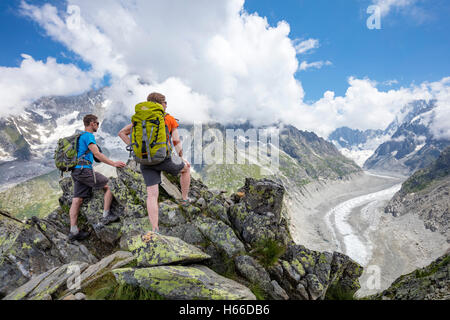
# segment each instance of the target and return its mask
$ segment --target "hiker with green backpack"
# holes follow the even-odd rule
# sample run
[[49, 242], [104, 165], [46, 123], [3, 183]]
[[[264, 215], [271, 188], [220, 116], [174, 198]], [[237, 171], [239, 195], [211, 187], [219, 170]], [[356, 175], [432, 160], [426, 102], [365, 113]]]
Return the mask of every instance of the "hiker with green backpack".
[[88, 237], [90, 233], [78, 230], [77, 223], [79, 211], [84, 199], [90, 197], [93, 189], [102, 189], [105, 191], [104, 200], [104, 211], [101, 221], [104, 225], [118, 220], [118, 216], [111, 213], [110, 209], [113, 198], [111, 191], [108, 186], [108, 178], [98, 172], [94, 172], [93, 165], [94, 160], [100, 162], [119, 168], [126, 166], [124, 162], [111, 160], [102, 153], [97, 145], [94, 134], [99, 129], [99, 122], [97, 116], [90, 114], [85, 116], [83, 120], [86, 131], [80, 131], [71, 137], [62, 138], [58, 141], [58, 145], [55, 151], [55, 165], [61, 171], [61, 175], [67, 171], [71, 171], [71, 176], [74, 183], [74, 193], [70, 210], [70, 228], [69, 241], [77, 240], [81, 241]]
[[[127, 145], [127, 150], [134, 155], [135, 162], [140, 163], [140, 168], [147, 187], [147, 209], [153, 233], [159, 233], [158, 219], [159, 207], [158, 203], [159, 185], [161, 182], [161, 170], [176, 176], [181, 173], [180, 181], [182, 197], [181, 203], [184, 207], [189, 205], [188, 195], [190, 184], [190, 165], [188, 161], [183, 159], [183, 152], [177, 127], [179, 126], [176, 120], [170, 114], [166, 113], [167, 103], [165, 96], [159, 93], [154, 92], [149, 95], [146, 102], [143, 102], [136, 105], [134, 114], [131, 119], [132, 123], [126, 126], [119, 132], [119, 136]], [[175, 149], [179, 157], [172, 155], [172, 144]]]

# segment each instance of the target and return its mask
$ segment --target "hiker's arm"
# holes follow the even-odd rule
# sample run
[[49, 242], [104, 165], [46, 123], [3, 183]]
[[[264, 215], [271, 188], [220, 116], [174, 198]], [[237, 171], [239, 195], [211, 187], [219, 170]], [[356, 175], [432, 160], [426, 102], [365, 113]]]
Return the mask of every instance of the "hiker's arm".
[[122, 129], [120, 131], [118, 135], [125, 143], [127, 146], [131, 144], [131, 142], [129, 136], [131, 132], [132, 128], [132, 124], [130, 124], [128, 125]]
[[114, 167], [122, 167], [126, 166], [126, 164], [120, 161], [113, 161], [111, 160], [103, 154], [102, 154], [98, 148], [96, 144], [91, 143], [88, 147], [89, 149], [97, 159], [104, 163], [105, 163]]
[[172, 132], [172, 141], [176, 151], [179, 156], [181, 157], [183, 156], [183, 152], [181, 143], [179, 134], [177, 129], [175, 127]]

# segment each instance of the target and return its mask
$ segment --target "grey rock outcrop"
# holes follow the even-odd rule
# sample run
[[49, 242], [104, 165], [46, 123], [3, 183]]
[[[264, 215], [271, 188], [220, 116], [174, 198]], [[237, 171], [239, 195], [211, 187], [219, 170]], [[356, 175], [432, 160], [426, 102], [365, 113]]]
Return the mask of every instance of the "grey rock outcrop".
[[448, 252], [424, 268], [418, 269], [411, 273], [400, 277], [393, 282], [389, 288], [378, 294], [373, 296], [367, 297], [367, 299], [392, 300], [450, 300], [450, 252]]
[[90, 253], [88, 249], [83, 245], [79, 244], [72, 244], [68, 242], [67, 235], [63, 233], [48, 220], [35, 218], [30, 219], [25, 223], [17, 221], [4, 213], [0, 213], [0, 294], [4, 295], [38, 275], [73, 261], [78, 261], [86, 263], [92, 263], [97, 261], [96, 257]]
[[447, 237], [447, 242], [450, 242], [450, 148], [448, 148], [441, 153], [438, 159], [429, 166], [423, 169], [418, 171], [403, 183], [401, 190], [395, 194], [386, 207], [384, 212], [389, 213], [396, 217], [407, 214], [414, 214], [424, 221], [425, 227], [433, 231], [439, 232]]

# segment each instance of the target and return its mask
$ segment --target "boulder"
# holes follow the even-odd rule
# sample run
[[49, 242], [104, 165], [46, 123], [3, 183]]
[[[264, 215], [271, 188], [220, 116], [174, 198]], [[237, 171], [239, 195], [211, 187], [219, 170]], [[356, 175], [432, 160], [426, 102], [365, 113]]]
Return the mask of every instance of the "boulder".
[[245, 205], [243, 202], [242, 202], [231, 205], [228, 212], [229, 217], [229, 221], [230, 221], [234, 229], [240, 234], [242, 234], [244, 227], [244, 222], [249, 214]]
[[218, 248], [222, 250], [230, 258], [234, 256], [245, 252], [245, 248], [243, 244], [236, 235], [231, 227], [219, 220], [215, 220], [211, 218], [207, 217], [199, 217], [193, 221], [205, 238], [206, 238], [211, 242]]
[[268, 239], [276, 241], [284, 245], [286, 245], [292, 241], [286, 222], [283, 218], [280, 222], [272, 212], [267, 212], [265, 213], [251, 213], [246, 216], [242, 224], [242, 239], [251, 246], [255, 245], [259, 242]]
[[5, 297], [4, 300], [49, 300], [58, 294], [58, 292], [72, 286], [76, 287], [79, 275], [87, 268], [88, 264], [81, 262], [73, 262], [61, 266], [50, 270], [33, 279], [15, 290]]
[[246, 178], [244, 187], [241, 188], [237, 191], [243, 193], [242, 201], [244, 202], [249, 212], [261, 213], [272, 212], [275, 216], [275, 220], [278, 221], [281, 219], [281, 213], [283, 200], [285, 189], [282, 185], [274, 181], [267, 179], [258, 180], [251, 178]]
[[287, 293], [291, 299], [306, 299], [310, 300], [325, 299], [329, 287], [338, 287], [342, 291], [353, 295], [360, 287], [358, 280], [362, 273], [362, 267], [345, 255], [336, 252], [332, 254], [327, 252], [319, 252], [308, 249], [301, 245], [294, 245], [290, 244], [278, 263], [268, 268], [269, 273], [280, 285]]
[[211, 200], [206, 204], [206, 208], [205, 210], [210, 217], [221, 221], [230, 226], [231, 226], [231, 224], [228, 218], [227, 209], [224, 203], [225, 203], [224, 199], [220, 199], [220, 196], [213, 196]]
[[[103, 242], [113, 245], [117, 243], [120, 238], [121, 221], [104, 226], [101, 222], [101, 219], [103, 214], [104, 202], [104, 190], [93, 190], [93, 197], [83, 203], [80, 209], [80, 215], [86, 218], [88, 224], [95, 232], [97, 237]], [[121, 213], [116, 212], [114, 213], [121, 217]], [[115, 211], [111, 209], [113, 212]]]
[[72, 295], [77, 299], [77, 294], [81, 293], [77, 291], [83, 290], [99, 278], [103, 276], [107, 273], [114, 269], [126, 267], [131, 266], [136, 264], [136, 257], [132, 253], [125, 251], [118, 251], [113, 254], [104, 258], [95, 264], [91, 265], [84, 270], [80, 275], [79, 279], [80, 283], [79, 287], [75, 287], [70, 289], [65, 290], [59, 299], [65, 300]]
[[173, 183], [169, 180], [164, 172], [161, 175], [161, 182], [160, 187], [172, 198], [176, 200], [180, 200], [182, 199], [182, 195], [180, 190], [178, 186]]
[[137, 269], [129, 268], [112, 270], [118, 284], [126, 284], [132, 287], [147, 290], [156, 293], [165, 299], [176, 300], [256, 300], [255, 296], [248, 288], [237, 282], [219, 275], [205, 266], [199, 265], [193, 265], [189, 266], [163, 266], [148, 268]]
[[141, 236], [134, 237], [128, 247], [136, 257], [138, 267], [145, 267], [158, 266], [179, 263], [185, 264], [197, 262], [208, 259], [211, 257], [196, 247], [185, 242], [178, 238], [160, 235], [161, 234], [152, 234], [152, 238], [147, 242], [143, 241]]
[[234, 259], [238, 272], [247, 279], [250, 283], [258, 285], [265, 293], [266, 297], [271, 299], [278, 300], [286, 300], [290, 298], [283, 289], [279, 285], [275, 280], [273, 281], [271, 280], [269, 275], [265, 269], [253, 258], [247, 255], [238, 256]]
[[34, 277], [47, 271], [73, 261], [79, 261], [89, 263], [98, 261], [88, 250], [85, 246], [81, 244], [68, 242], [67, 235], [60, 232], [50, 222], [35, 217], [27, 221], [27, 223], [22, 223], [10, 217], [4, 215], [0, 215], [0, 296], [4, 296], [16, 288], [24, 284]]

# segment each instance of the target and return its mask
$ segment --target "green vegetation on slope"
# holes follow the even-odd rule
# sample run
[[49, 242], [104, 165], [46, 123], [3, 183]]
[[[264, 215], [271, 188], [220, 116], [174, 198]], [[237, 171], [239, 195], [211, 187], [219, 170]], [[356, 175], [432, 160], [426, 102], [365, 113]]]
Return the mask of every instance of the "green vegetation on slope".
[[200, 174], [201, 178], [206, 185], [211, 188], [226, 191], [230, 194], [245, 184], [245, 178], [250, 177], [257, 179], [261, 179], [263, 176], [261, 173], [261, 167], [254, 164], [220, 164], [216, 165], [209, 165], [205, 167]]
[[435, 181], [445, 177], [450, 174], [450, 147], [443, 151], [437, 160], [431, 165], [426, 168], [419, 170], [412, 175], [402, 186], [401, 193], [406, 194], [420, 191], [431, 185]]
[[55, 170], [49, 173], [29, 180], [19, 184], [5, 191], [0, 193], [0, 208], [9, 212], [15, 217], [19, 219], [28, 218], [32, 216], [44, 217], [54, 210], [59, 207], [58, 199], [62, 194], [59, 184], [59, 172]]

